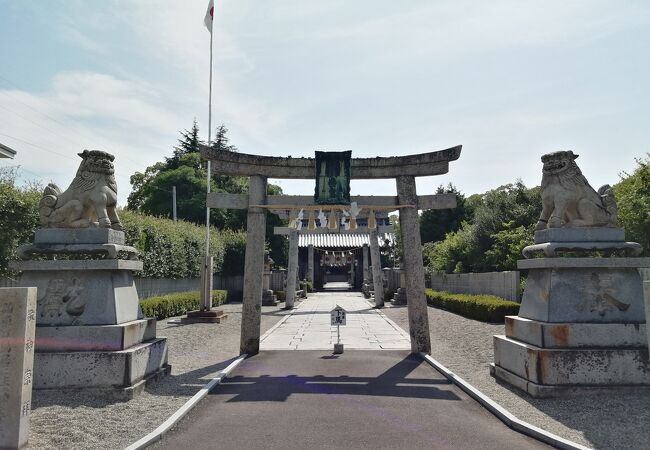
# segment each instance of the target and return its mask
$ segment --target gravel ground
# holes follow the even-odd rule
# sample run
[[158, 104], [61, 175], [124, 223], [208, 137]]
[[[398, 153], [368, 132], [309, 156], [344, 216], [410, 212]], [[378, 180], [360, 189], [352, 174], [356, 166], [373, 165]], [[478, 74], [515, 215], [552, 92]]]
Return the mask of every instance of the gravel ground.
[[[228, 318], [220, 324], [204, 324], [180, 325], [168, 324], [166, 319], [158, 322], [157, 336], [168, 337], [169, 361], [173, 368], [170, 375], [149, 385], [144, 393], [129, 401], [116, 403], [108, 395], [69, 390], [65, 391], [34, 391], [30, 429], [29, 449], [121, 449], [134, 442], [153, 430], [181, 406], [220, 370], [226, 367], [231, 359], [239, 355], [239, 347], [241, 316], [241, 304], [227, 304], [220, 307], [228, 314]], [[262, 332], [268, 330], [286, 314], [277, 307], [263, 307]]]
[[[580, 444], [600, 449], [650, 449], [650, 441], [646, 432], [650, 427], [650, 397], [649, 393], [629, 394], [600, 394], [573, 398], [535, 399], [525, 394], [497, 383], [489, 374], [489, 364], [493, 362], [493, 334], [504, 334], [504, 324], [488, 324], [472, 320], [439, 309], [428, 307], [432, 346], [432, 356], [441, 363], [503, 406], [519, 418], [539, 427]], [[408, 330], [407, 307], [386, 307], [383, 312], [404, 329]]]

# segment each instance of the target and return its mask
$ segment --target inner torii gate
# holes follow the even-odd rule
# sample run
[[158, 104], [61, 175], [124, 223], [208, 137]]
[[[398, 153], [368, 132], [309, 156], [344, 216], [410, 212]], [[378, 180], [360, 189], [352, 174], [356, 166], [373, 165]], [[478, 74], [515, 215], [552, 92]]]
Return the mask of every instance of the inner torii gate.
[[[245, 260], [240, 351], [251, 355], [259, 353], [266, 225], [266, 210], [275, 207], [280, 210], [295, 209], [315, 204], [313, 196], [267, 196], [267, 179], [316, 179], [316, 164], [314, 158], [270, 157], [215, 150], [203, 145], [200, 154], [213, 162], [213, 167], [224, 175], [249, 177], [249, 194], [210, 193], [207, 197], [208, 208], [247, 209], [247, 238]], [[349, 199], [362, 207], [395, 207], [399, 212], [408, 307], [409, 329], [412, 352], [430, 353], [431, 348], [428, 319], [422, 251], [418, 220], [418, 210], [455, 208], [456, 204], [454, 194], [431, 195], [417, 196], [415, 177], [439, 175], [449, 172], [449, 162], [459, 159], [462, 145], [444, 150], [407, 156], [351, 159], [351, 179], [385, 179], [392, 178], [396, 180], [397, 196], [353, 196]]]

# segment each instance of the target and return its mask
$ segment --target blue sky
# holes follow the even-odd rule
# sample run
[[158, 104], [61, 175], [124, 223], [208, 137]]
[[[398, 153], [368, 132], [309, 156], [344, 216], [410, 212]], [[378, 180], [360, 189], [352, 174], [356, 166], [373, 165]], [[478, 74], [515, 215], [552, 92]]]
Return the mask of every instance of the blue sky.
[[[447, 175], [418, 179], [419, 193], [431, 193], [438, 184], [452, 182], [468, 195], [521, 179], [531, 187], [541, 180], [541, 154], [570, 148], [581, 155], [578, 162], [593, 186], [617, 182], [619, 173], [635, 168], [634, 159], [650, 151], [650, 3], [644, 0], [483, 1], [281, 0], [266, 1], [216, 0], [215, 39], [214, 124], [225, 123], [240, 152], [270, 155], [312, 156], [315, 150], [353, 150], [353, 156], [387, 156], [419, 153], [463, 144], [463, 153]], [[208, 0], [135, 0], [0, 0], [0, 141], [18, 151], [15, 161], [0, 160], [1, 165], [21, 165], [23, 177], [68, 186], [79, 162], [76, 154], [87, 147], [115, 153], [120, 202], [124, 204], [130, 188], [128, 177], [170, 154], [181, 129], [189, 128], [195, 116], [207, 139], [207, 114], [209, 34], [202, 24]], [[393, 180], [352, 182], [353, 194], [394, 194]], [[313, 180], [279, 182], [287, 194], [312, 193]]]

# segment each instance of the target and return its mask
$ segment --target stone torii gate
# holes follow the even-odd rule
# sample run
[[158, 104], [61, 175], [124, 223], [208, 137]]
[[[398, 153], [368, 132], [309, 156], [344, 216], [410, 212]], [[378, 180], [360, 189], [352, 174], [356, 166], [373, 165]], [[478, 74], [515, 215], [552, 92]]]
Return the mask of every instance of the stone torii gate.
[[[247, 240], [246, 244], [240, 351], [251, 355], [259, 353], [266, 221], [266, 210], [279, 210], [296, 209], [315, 204], [313, 196], [267, 196], [267, 179], [316, 179], [316, 164], [314, 158], [273, 157], [214, 150], [206, 146], [201, 146], [201, 155], [213, 162], [212, 166], [221, 174], [233, 176], [249, 176], [249, 194], [210, 193], [207, 197], [208, 208], [247, 209]], [[408, 307], [409, 329], [412, 352], [430, 353], [431, 348], [429, 331], [421, 241], [418, 220], [418, 210], [455, 208], [456, 204], [455, 194], [417, 196], [415, 177], [439, 175], [449, 172], [449, 162], [459, 159], [462, 145], [444, 150], [407, 156], [351, 159], [351, 179], [385, 179], [392, 178], [396, 180], [397, 196], [352, 196], [350, 200], [357, 203], [361, 208], [382, 207], [395, 207], [399, 212]], [[323, 209], [330, 207], [323, 204]]]

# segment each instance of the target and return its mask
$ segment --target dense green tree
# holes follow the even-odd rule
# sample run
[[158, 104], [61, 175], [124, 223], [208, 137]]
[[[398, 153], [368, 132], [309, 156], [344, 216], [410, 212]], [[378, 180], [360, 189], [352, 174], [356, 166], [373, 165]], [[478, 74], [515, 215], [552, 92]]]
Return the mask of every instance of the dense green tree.
[[522, 258], [522, 251], [524, 247], [533, 244], [534, 229], [532, 225], [527, 227], [523, 226], [513, 227], [512, 223], [505, 223], [505, 228], [492, 235], [493, 244], [485, 253], [485, 261], [484, 266], [496, 271], [504, 271], [515, 270], [517, 261]]
[[178, 140], [178, 145], [174, 149], [172, 158], [166, 158], [166, 169], [173, 169], [179, 166], [183, 157], [189, 154], [198, 154], [200, 150], [199, 145], [204, 143], [199, 137], [199, 130], [197, 122], [195, 117], [190, 130], [185, 130], [181, 132], [181, 139]]
[[[172, 189], [176, 185], [177, 199], [177, 217], [200, 225], [205, 223], [206, 211], [205, 201], [207, 190], [207, 166], [200, 158], [200, 148], [199, 129], [195, 119], [190, 130], [182, 131], [177, 145], [174, 149], [173, 156], [146, 168], [144, 173], [137, 172], [131, 176], [132, 191], [128, 198], [127, 208], [155, 216], [172, 218]], [[246, 230], [246, 210], [211, 209], [210, 223], [219, 229]], [[211, 192], [222, 192], [240, 194], [248, 192], [248, 178], [218, 174], [218, 168], [213, 168], [210, 188]], [[273, 227], [284, 225], [283, 221], [273, 214], [267, 214], [267, 235], [272, 257], [277, 264], [286, 265], [286, 245], [282, 236], [273, 236]], [[238, 149], [228, 141], [228, 130], [223, 124], [216, 129], [211, 145], [212, 150], [234, 152]], [[280, 186], [269, 184], [268, 194], [277, 195], [282, 193]]]
[[644, 249], [645, 255], [650, 255], [650, 153], [643, 159], [637, 159], [637, 166], [632, 174], [623, 173], [620, 181], [614, 188], [618, 206], [618, 225], [625, 229], [627, 240], [640, 243]]
[[530, 243], [541, 207], [541, 200], [538, 186], [529, 190], [520, 180], [512, 184], [505, 185], [481, 195], [470, 196], [465, 202], [465, 207], [472, 213], [467, 221], [463, 221], [460, 229], [456, 232], [448, 233], [442, 241], [426, 247], [425, 257], [430, 268], [450, 272], [481, 272], [503, 270], [513, 270], [524, 246]]
[[447, 233], [458, 230], [460, 228], [462, 221], [466, 221], [471, 220], [472, 211], [466, 205], [466, 201], [464, 196], [453, 184], [449, 183], [447, 187], [441, 185], [436, 189], [436, 194], [451, 193], [456, 194], [457, 203], [457, 207], [453, 209], [435, 210], [430, 210], [424, 211], [420, 217], [420, 231], [422, 243], [439, 241], [443, 239]]
[[440, 271], [448, 273], [461, 273], [470, 271], [472, 263], [472, 250], [470, 242], [470, 232], [471, 226], [466, 221], [460, 230], [451, 232], [447, 234], [444, 240], [426, 243], [423, 250], [424, 258], [428, 268], [435, 271]]
[[491, 246], [494, 240], [492, 236], [496, 233], [509, 227], [514, 228], [521, 226], [527, 227], [537, 222], [541, 206], [540, 188], [527, 189], [523, 183], [519, 180], [512, 184], [508, 184], [489, 191], [482, 195], [481, 203], [477, 205], [471, 222], [473, 226], [472, 238], [473, 244], [479, 251], [484, 252]]
[[33, 241], [34, 232], [38, 225], [38, 205], [42, 192], [42, 187], [34, 183], [19, 188], [15, 183], [16, 173], [15, 169], [0, 168], [0, 276], [8, 275], [7, 266], [8, 261], [16, 259], [16, 249], [19, 245]]

